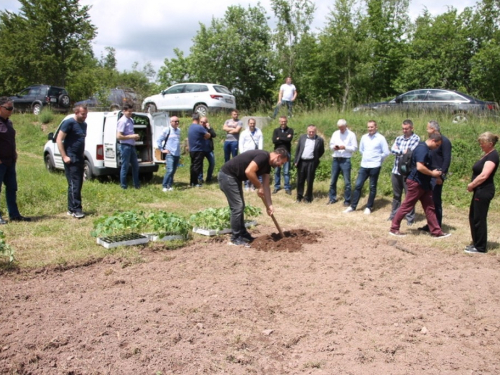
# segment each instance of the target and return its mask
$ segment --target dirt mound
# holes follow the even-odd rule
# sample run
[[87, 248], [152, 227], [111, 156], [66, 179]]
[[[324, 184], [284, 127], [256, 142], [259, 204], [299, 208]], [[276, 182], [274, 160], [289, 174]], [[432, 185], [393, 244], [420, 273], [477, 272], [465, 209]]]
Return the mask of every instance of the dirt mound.
[[284, 231], [284, 239], [278, 233], [274, 233], [258, 237], [251, 244], [251, 248], [260, 251], [276, 251], [294, 252], [302, 250], [302, 244], [310, 244], [315, 243], [320, 235], [319, 233], [312, 232], [303, 229]]

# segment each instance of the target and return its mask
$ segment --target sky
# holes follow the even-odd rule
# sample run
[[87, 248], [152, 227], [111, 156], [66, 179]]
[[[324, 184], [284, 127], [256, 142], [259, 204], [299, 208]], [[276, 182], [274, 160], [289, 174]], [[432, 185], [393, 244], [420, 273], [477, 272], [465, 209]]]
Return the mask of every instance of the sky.
[[[105, 53], [105, 47], [112, 47], [116, 49], [117, 67], [119, 71], [130, 71], [134, 62], [139, 63], [139, 70], [150, 61], [156, 71], [162, 66], [165, 58], [175, 57], [173, 50], [177, 47], [188, 55], [192, 40], [199, 29], [199, 23], [209, 25], [213, 18], [222, 18], [229, 5], [256, 6], [259, 0], [213, 0], [209, 1], [193, 0], [178, 1], [152, 0], [80, 0], [81, 5], [91, 5], [90, 13], [91, 21], [97, 28], [98, 35], [93, 42], [93, 49], [96, 57], [100, 58]], [[446, 12], [451, 4], [461, 12], [466, 6], [473, 6], [477, 0], [462, 0], [458, 6], [454, 0], [410, 0], [410, 15], [413, 20], [427, 8], [431, 14], [436, 15]], [[312, 30], [319, 30], [324, 28], [334, 0], [315, 0], [316, 10]], [[15, 13], [19, 12], [20, 4], [17, 0], [0, 0], [0, 10], [7, 10]], [[260, 0], [261, 5], [266, 9], [268, 16], [272, 16], [270, 0]], [[272, 26], [272, 18], [269, 24]]]

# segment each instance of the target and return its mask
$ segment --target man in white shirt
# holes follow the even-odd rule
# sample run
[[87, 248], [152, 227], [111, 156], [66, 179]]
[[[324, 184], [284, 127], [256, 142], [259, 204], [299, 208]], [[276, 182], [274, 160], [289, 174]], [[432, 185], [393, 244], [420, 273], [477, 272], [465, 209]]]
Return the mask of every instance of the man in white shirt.
[[297, 96], [297, 92], [296, 88], [292, 83], [291, 77], [287, 77], [284, 84], [281, 85], [279, 92], [279, 97], [277, 105], [274, 110], [273, 119], [275, 119], [282, 105], [286, 105], [288, 109], [288, 117], [291, 118], [292, 116], [292, 111], [293, 103]]
[[[239, 154], [252, 150], [263, 150], [263, 135], [261, 130], [256, 127], [256, 121], [253, 117], [248, 120], [248, 128], [241, 132], [239, 140]], [[250, 180], [245, 180], [245, 190], [249, 191], [250, 189], [255, 190], [255, 189]], [[259, 182], [261, 179], [259, 176]]]
[[347, 128], [347, 123], [345, 119], [341, 119], [337, 121], [338, 130], [334, 132], [331, 138], [329, 146], [333, 154], [331, 183], [329, 193], [329, 200], [327, 205], [333, 204], [337, 202], [337, 182], [341, 172], [343, 176], [345, 185], [344, 192], [344, 206], [346, 207], [350, 206], [351, 198], [351, 159], [352, 155], [358, 148], [357, 140], [355, 134]]
[[376, 196], [378, 179], [381, 169], [381, 165], [384, 160], [390, 153], [386, 138], [378, 132], [377, 124], [374, 120], [370, 120], [367, 124], [368, 133], [362, 136], [360, 141], [359, 150], [362, 155], [362, 159], [356, 182], [351, 206], [342, 212], [347, 213], [355, 211], [360, 199], [362, 187], [367, 179], [370, 178], [370, 189], [368, 201], [363, 214], [371, 214]]

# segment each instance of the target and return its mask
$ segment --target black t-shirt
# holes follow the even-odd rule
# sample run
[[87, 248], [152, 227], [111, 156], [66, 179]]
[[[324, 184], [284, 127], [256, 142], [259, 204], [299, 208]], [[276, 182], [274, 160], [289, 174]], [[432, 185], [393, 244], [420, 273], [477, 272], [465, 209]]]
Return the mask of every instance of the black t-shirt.
[[269, 174], [271, 169], [269, 162], [269, 152], [261, 150], [250, 150], [238, 155], [227, 162], [222, 166], [221, 171], [226, 174], [237, 178], [241, 181], [245, 181], [248, 180], [245, 171], [249, 164], [253, 161], [257, 164], [258, 168], [257, 175], [260, 176], [264, 174]]
[[499, 155], [496, 149], [495, 149], [487, 155], [482, 158], [475, 163], [472, 168], [473, 173], [471, 181], [475, 179], [479, 175], [480, 175], [483, 169], [486, 162], [489, 161], [493, 162], [496, 165], [493, 171], [490, 175], [483, 183], [478, 186], [483, 187], [493, 185], [494, 187], [494, 178], [499, 162]]
[[426, 167], [430, 169], [431, 158], [429, 154], [430, 149], [425, 142], [420, 142], [417, 147], [413, 150], [412, 157], [412, 162], [411, 164], [412, 168], [410, 173], [407, 178], [416, 182], [425, 190], [431, 190], [431, 176], [423, 174], [417, 170], [417, 162], [423, 163]]
[[85, 139], [87, 131], [87, 126], [86, 122], [81, 123], [77, 122], [73, 117], [61, 123], [60, 130], [67, 134], [64, 140], [64, 147], [66, 154], [70, 157], [72, 162], [83, 162], [84, 158], [85, 144]]

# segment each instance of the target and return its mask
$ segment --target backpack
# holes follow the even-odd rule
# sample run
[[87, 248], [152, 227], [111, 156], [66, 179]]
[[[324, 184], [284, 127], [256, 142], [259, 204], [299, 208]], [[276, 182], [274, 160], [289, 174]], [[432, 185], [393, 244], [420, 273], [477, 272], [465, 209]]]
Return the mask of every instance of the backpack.
[[398, 173], [403, 176], [406, 177], [410, 174], [412, 167], [412, 155], [413, 151], [409, 149], [408, 148], [407, 152], [402, 155], [399, 160], [398, 169]]
[[[171, 128], [169, 125], [168, 132], [168, 133], [162, 145], [162, 149], [164, 149], [164, 146], [165, 148], [167, 142], [170, 135], [171, 129]], [[166, 160], [166, 154], [162, 152], [161, 155], [161, 160]]]

